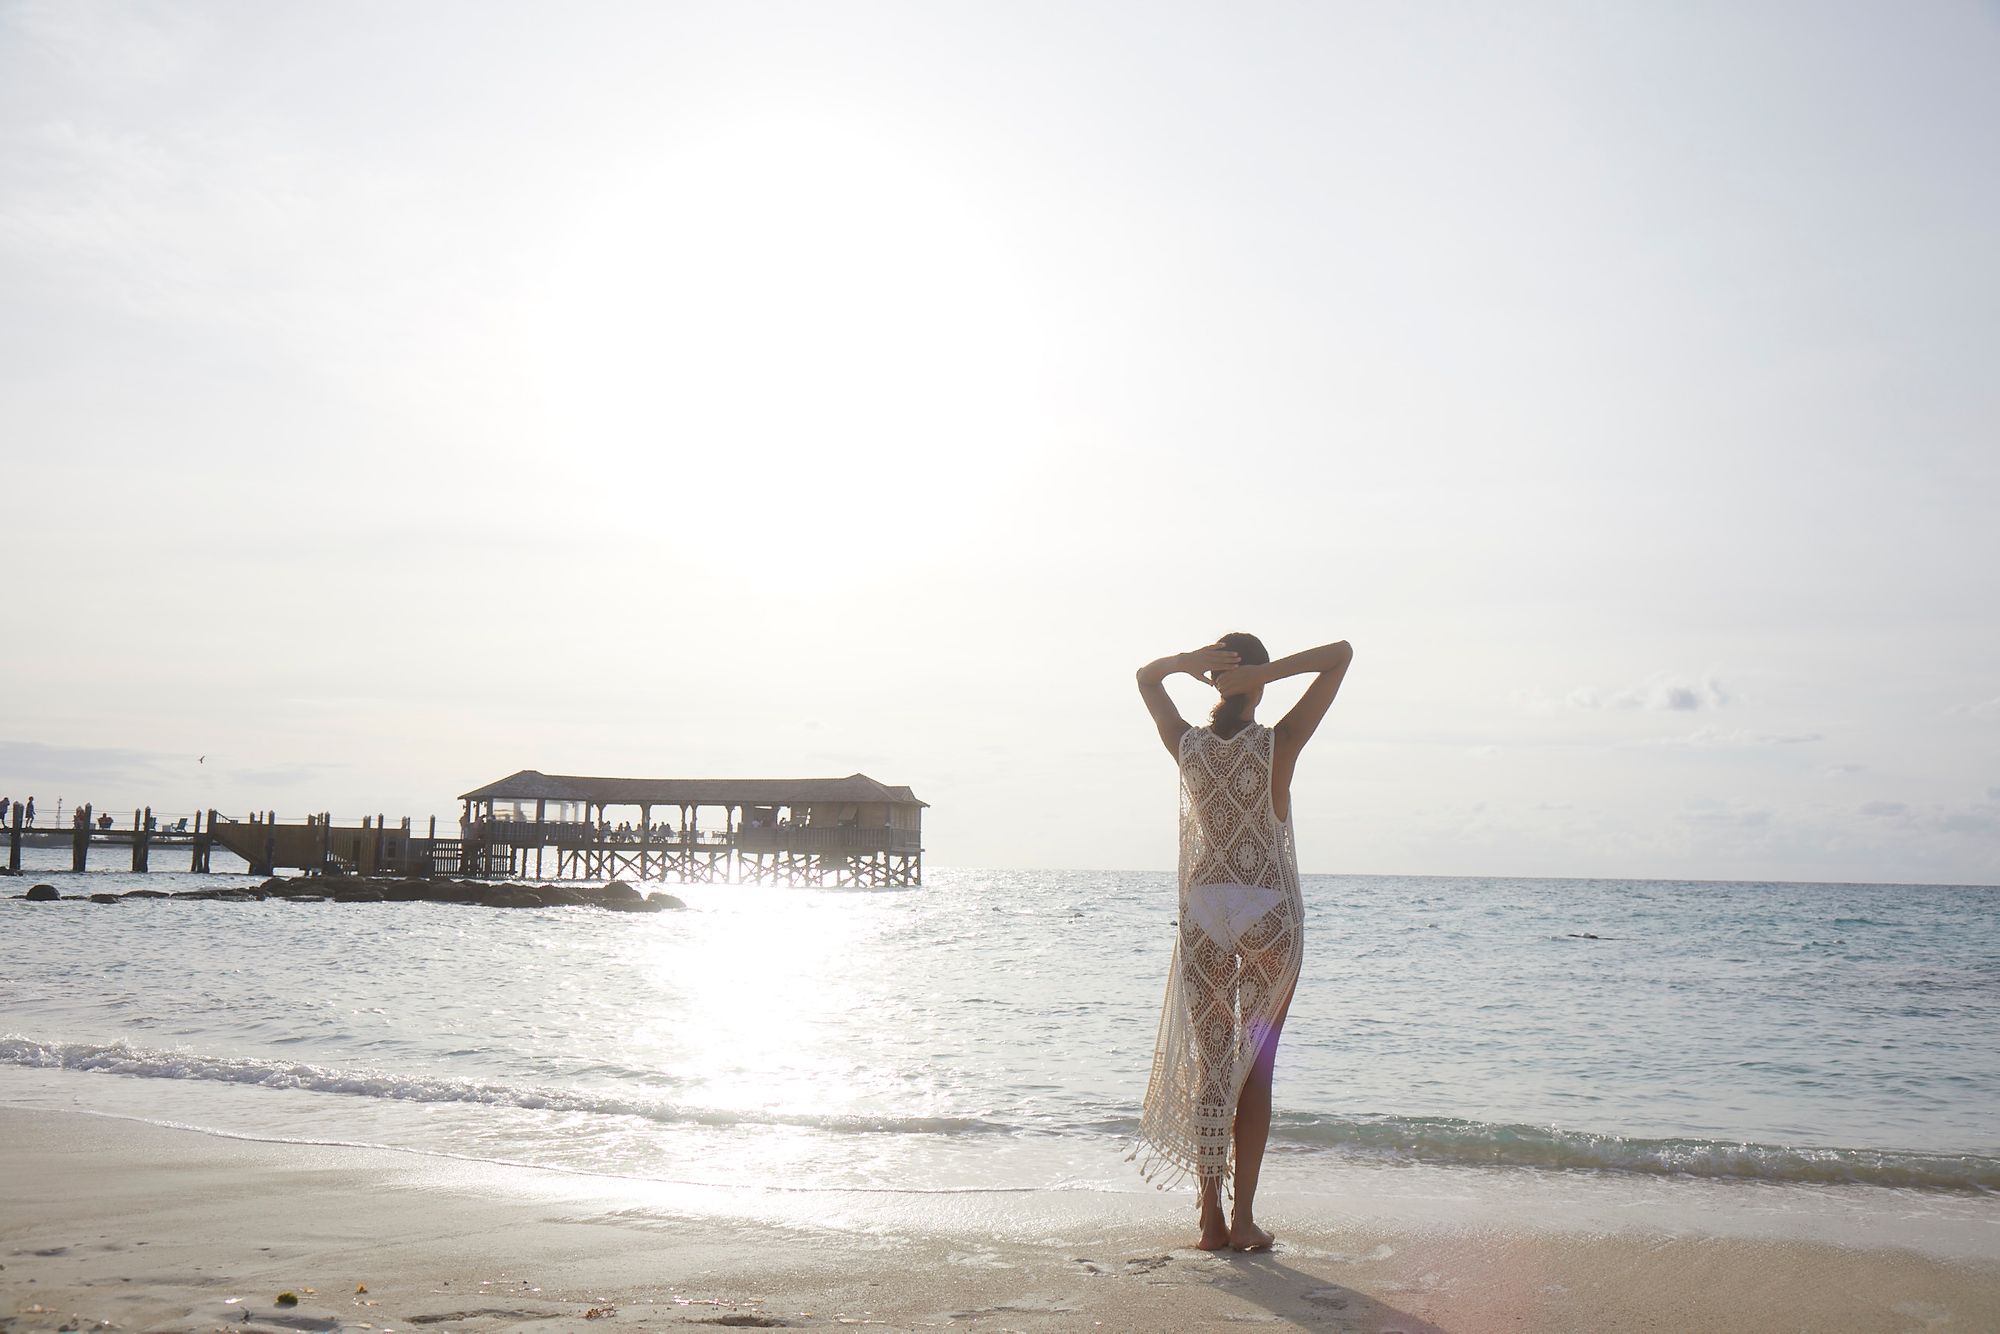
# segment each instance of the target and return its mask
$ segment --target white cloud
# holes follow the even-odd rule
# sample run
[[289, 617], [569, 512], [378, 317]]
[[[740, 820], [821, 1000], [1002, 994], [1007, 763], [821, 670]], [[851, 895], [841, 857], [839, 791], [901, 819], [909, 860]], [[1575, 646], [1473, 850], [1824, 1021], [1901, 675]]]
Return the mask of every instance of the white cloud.
[[1814, 743], [1823, 740], [1823, 733], [1803, 731], [1799, 732], [1765, 733], [1742, 729], [1722, 729], [1705, 726], [1685, 735], [1653, 739], [1645, 744], [1677, 747], [1714, 748], [1804, 744]]
[[1730, 697], [1716, 676], [1708, 675], [1695, 682], [1662, 672], [1635, 686], [1607, 693], [1590, 686], [1576, 687], [1565, 698], [1572, 708], [1689, 712], [1725, 707]]
[[1773, 814], [1768, 808], [1739, 806], [1728, 802], [1710, 799], [1699, 799], [1691, 802], [1678, 818], [1683, 823], [1691, 826], [1735, 830], [1760, 830], [1770, 826]]
[[123, 88], [158, 83], [184, 73], [191, 53], [206, 35], [199, 12], [158, 5], [113, 7], [71, 4], [60, 0], [21, 0], [0, 17], [0, 30], [8, 31], [37, 56], [70, 77], [101, 87]]
[[1974, 718], [1983, 721], [2000, 721], [2000, 696], [1966, 707], [1964, 711]]
[[1941, 832], [1980, 835], [2000, 834], [2000, 806], [1990, 805], [1970, 806], [1942, 812], [1937, 816], [1936, 825]]
[[1887, 822], [1920, 835], [1955, 834], [1982, 838], [2000, 835], [2000, 801], [1952, 806], [1933, 805], [1921, 810], [1904, 801], [1888, 800], [1871, 800], [1858, 807], [1859, 814], [1872, 820]]

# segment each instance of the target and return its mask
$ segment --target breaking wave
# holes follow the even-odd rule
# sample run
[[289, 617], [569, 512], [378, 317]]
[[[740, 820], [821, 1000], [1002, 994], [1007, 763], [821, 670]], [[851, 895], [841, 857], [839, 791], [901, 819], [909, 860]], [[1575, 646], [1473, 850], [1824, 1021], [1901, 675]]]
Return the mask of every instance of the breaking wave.
[[[1785, 1145], [1683, 1138], [1651, 1138], [1439, 1117], [1367, 1116], [1345, 1117], [1280, 1113], [1273, 1122], [1272, 1145], [1282, 1152], [1329, 1152], [1360, 1161], [1641, 1174], [1649, 1176], [2000, 1193], [2000, 1159], [1968, 1154]], [[11, 1035], [0, 1039], [0, 1064], [139, 1077], [205, 1081], [430, 1104], [471, 1104], [721, 1127], [787, 1126], [843, 1134], [943, 1135], [1078, 1134], [1129, 1140], [1137, 1131], [1137, 1118], [1118, 1116], [1076, 1125], [1013, 1125], [983, 1117], [814, 1114], [692, 1107], [619, 1093], [481, 1082], [449, 1077], [335, 1069], [304, 1063], [147, 1050], [126, 1044], [44, 1043]]]
[[667, 1124], [736, 1125], [781, 1125], [849, 1133], [933, 1134], [1008, 1133], [1013, 1127], [973, 1117], [912, 1117], [796, 1114], [683, 1107], [665, 1101], [604, 1092], [486, 1083], [449, 1077], [331, 1069], [314, 1064], [146, 1050], [121, 1042], [109, 1044], [43, 1043], [16, 1037], [0, 1038], [0, 1064], [139, 1077], [217, 1082], [431, 1104], [470, 1104], [606, 1116], [629, 1116]]

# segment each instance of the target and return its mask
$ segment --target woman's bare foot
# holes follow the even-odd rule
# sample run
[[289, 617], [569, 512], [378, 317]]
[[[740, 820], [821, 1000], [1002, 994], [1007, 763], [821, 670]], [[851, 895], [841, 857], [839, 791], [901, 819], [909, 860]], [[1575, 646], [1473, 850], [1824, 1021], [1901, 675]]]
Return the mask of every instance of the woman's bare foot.
[[1227, 1232], [1228, 1245], [1236, 1251], [1268, 1251], [1274, 1244], [1274, 1235], [1257, 1226], [1253, 1222], [1247, 1220], [1233, 1223]]
[[1211, 1206], [1205, 1202], [1201, 1208], [1201, 1233], [1196, 1245], [1199, 1250], [1214, 1251], [1228, 1248], [1231, 1244], [1231, 1233], [1219, 1203]]

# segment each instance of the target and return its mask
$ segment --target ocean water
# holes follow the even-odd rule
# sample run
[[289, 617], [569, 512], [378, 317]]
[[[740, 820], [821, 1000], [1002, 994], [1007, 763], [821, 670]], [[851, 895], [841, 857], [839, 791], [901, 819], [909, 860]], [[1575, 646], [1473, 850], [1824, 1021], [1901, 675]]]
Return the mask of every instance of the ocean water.
[[[691, 910], [647, 916], [574, 909], [511, 911], [446, 906], [126, 901], [114, 906], [0, 899], [0, 1105], [91, 1110], [256, 1137], [365, 1144], [651, 1180], [786, 1190], [1147, 1189], [1126, 1160], [1150, 1063], [1176, 912], [1169, 874], [930, 869], [923, 889], [874, 893], [702, 885], [677, 889]], [[1355, 1166], [1762, 1181], [1960, 1198], [2000, 1193], [2000, 888], [1307, 876], [1307, 961], [1280, 1052], [1269, 1184], [1333, 1193]], [[66, 893], [253, 883], [241, 876], [46, 876]]]

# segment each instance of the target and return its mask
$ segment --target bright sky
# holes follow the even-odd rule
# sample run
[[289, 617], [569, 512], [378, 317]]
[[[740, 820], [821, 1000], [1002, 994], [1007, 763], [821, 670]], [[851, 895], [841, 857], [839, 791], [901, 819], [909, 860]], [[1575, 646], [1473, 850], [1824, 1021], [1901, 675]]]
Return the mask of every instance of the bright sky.
[[1989, 4], [556, 4], [128, 5], [0, 2], [1, 789], [111, 808], [453, 815], [456, 793], [516, 770], [657, 776], [872, 775], [926, 797], [929, 859], [962, 866], [1170, 867], [1175, 783], [1131, 683], [1141, 662], [1242, 628], [1280, 652], [1347, 637], [1358, 658], [1294, 789], [1307, 871], [2000, 882], [2000, 248], [2000, 11]]

